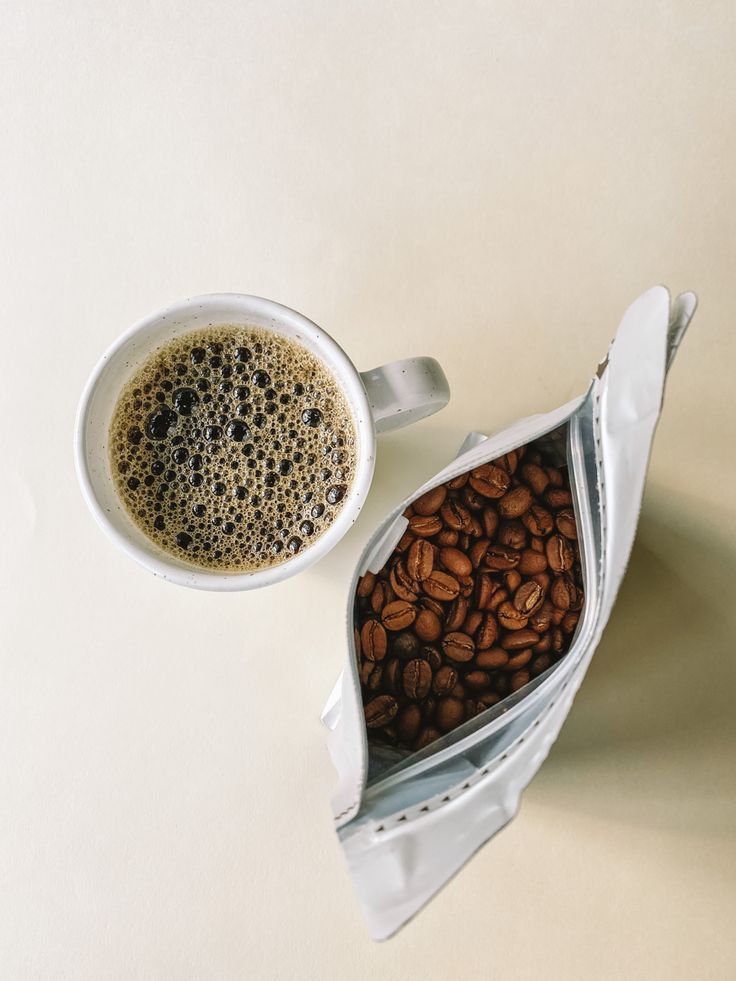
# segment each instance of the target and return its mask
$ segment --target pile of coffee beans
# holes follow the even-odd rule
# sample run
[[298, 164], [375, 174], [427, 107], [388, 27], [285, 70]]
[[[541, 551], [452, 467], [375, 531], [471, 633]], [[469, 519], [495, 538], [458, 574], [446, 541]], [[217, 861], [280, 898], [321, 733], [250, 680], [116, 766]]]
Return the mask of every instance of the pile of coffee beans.
[[409, 524], [391, 557], [378, 574], [366, 573], [359, 582], [354, 605], [355, 641], [369, 739], [417, 751], [527, 685], [567, 653], [584, 601], [580, 556], [567, 466], [550, 463], [549, 444], [541, 441], [516, 450], [461, 475], [419, 497], [404, 512]]

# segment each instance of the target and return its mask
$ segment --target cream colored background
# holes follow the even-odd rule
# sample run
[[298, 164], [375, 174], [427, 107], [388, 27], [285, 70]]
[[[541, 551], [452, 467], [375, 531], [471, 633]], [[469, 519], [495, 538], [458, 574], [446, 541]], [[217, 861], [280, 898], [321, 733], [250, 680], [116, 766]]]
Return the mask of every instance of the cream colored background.
[[[0, 976], [5, 979], [625, 979], [734, 978], [736, 884], [735, 687], [734, 345], [736, 157], [736, 8], [732, 2], [413, 2], [9, 2], [0, 11], [2, 330], [0, 790]], [[341, 663], [345, 584], [358, 550], [387, 508], [446, 462], [469, 428], [495, 430], [521, 414], [552, 408], [583, 389], [630, 299], [659, 281], [700, 293], [701, 307], [670, 378], [635, 553], [613, 619], [558, 744], [525, 798], [519, 819], [481, 853], [397, 939], [380, 947], [368, 941], [333, 832], [328, 804], [333, 778], [317, 716]], [[259, 594], [211, 595], [165, 586], [115, 551], [86, 514], [72, 470], [71, 433], [77, 396], [97, 356], [130, 322], [175, 298], [219, 289], [253, 292], [293, 305], [333, 332], [361, 368], [418, 352], [437, 355], [454, 386], [451, 406], [436, 418], [382, 440], [374, 491], [354, 532], [315, 571]]]

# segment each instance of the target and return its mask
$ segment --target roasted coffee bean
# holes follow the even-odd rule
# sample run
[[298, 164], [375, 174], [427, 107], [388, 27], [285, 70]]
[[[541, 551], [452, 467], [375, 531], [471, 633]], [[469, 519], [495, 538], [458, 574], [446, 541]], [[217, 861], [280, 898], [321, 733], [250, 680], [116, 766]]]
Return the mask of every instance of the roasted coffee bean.
[[508, 663], [509, 659], [508, 653], [499, 647], [492, 647], [487, 650], [480, 650], [476, 656], [475, 662], [479, 668], [490, 671], [505, 667]]
[[549, 483], [549, 477], [543, 468], [533, 463], [525, 463], [521, 468], [521, 476], [524, 481], [531, 489], [535, 495], [539, 496], [543, 494]]
[[549, 602], [544, 602], [541, 607], [530, 616], [530, 626], [538, 633], [543, 633], [550, 629], [552, 615], [554, 611], [553, 605]]
[[435, 721], [439, 729], [445, 733], [449, 732], [463, 722], [465, 714], [463, 702], [458, 698], [449, 696], [439, 700], [435, 712]]
[[448, 610], [445, 621], [445, 629], [448, 631], [454, 631], [459, 629], [464, 622], [468, 612], [468, 600], [462, 596], [458, 596], [452, 603]]
[[420, 657], [428, 662], [433, 672], [437, 671], [443, 664], [442, 656], [437, 648], [431, 645], [427, 645], [422, 647], [419, 653]]
[[514, 549], [521, 549], [525, 547], [527, 543], [527, 532], [523, 524], [519, 520], [515, 519], [514, 520], [504, 521], [499, 526], [496, 538], [498, 545], [509, 546]]
[[459, 538], [459, 532], [444, 527], [436, 536], [436, 542], [440, 547], [457, 545]]
[[505, 470], [509, 475], [513, 475], [516, 471], [520, 457], [521, 451], [517, 450], [513, 450], [492, 461], [493, 464], [500, 467]]
[[406, 560], [406, 570], [409, 576], [416, 581], [420, 582], [426, 578], [432, 571], [434, 564], [434, 549], [431, 543], [425, 539], [417, 538], [409, 548]]
[[421, 706], [423, 717], [425, 723], [431, 723], [434, 717], [436, 705], [436, 699], [434, 695], [428, 695], [425, 699]]
[[550, 598], [553, 604], [558, 608], [562, 610], [569, 610], [574, 603], [576, 598], [577, 590], [573, 581], [569, 574], [565, 574], [554, 578], [550, 591]]
[[427, 661], [417, 658], [407, 663], [403, 671], [403, 687], [407, 697], [415, 701], [421, 701], [428, 695], [432, 684], [432, 671]]
[[489, 691], [481, 693], [478, 697], [478, 701], [486, 708], [492, 707], [500, 701], [500, 697], [497, 693]]
[[481, 518], [481, 522], [483, 533], [487, 538], [492, 539], [496, 532], [500, 520], [497, 511], [491, 507], [486, 507], [482, 513]]
[[395, 552], [399, 554], [404, 554], [410, 547], [415, 540], [415, 536], [408, 530], [406, 530], [395, 547]]
[[563, 618], [561, 624], [562, 629], [565, 634], [572, 634], [576, 628], [579, 620], [579, 613], [575, 611], [568, 611]]
[[449, 665], [444, 665], [436, 670], [433, 677], [432, 686], [433, 691], [438, 695], [442, 696], [448, 694], [454, 687], [458, 680], [458, 674], [456, 669]]
[[364, 661], [364, 667], [370, 668], [367, 678], [363, 682], [368, 691], [375, 692], [380, 688], [382, 679], [383, 669], [381, 662], [376, 662]]
[[565, 642], [564, 635], [560, 627], [554, 627], [551, 632], [552, 638], [552, 650], [559, 653], [563, 650]]
[[476, 647], [481, 651], [492, 647], [496, 642], [498, 635], [498, 626], [496, 618], [492, 612], [484, 612], [476, 633], [475, 638]]
[[558, 512], [555, 518], [555, 523], [558, 531], [568, 539], [577, 540], [577, 530], [575, 518], [573, 510], [569, 508], [564, 508]]
[[414, 744], [413, 748], [416, 753], [437, 740], [441, 735], [440, 731], [432, 726], [429, 726], [421, 731]]
[[413, 509], [415, 514], [426, 517], [437, 513], [447, 497], [446, 486], [442, 485], [426, 492], [413, 502]]
[[455, 685], [450, 693], [452, 697], [462, 700], [467, 696], [467, 690], [460, 680]]
[[522, 553], [511, 547], [502, 545], [492, 545], [486, 550], [484, 561], [485, 565], [491, 570], [500, 571], [512, 569], [519, 565]]
[[458, 582], [460, 589], [460, 595], [466, 598], [470, 598], [472, 596], [475, 586], [475, 580], [471, 575], [458, 578]]
[[464, 683], [466, 687], [474, 691], [480, 691], [490, 686], [490, 676], [486, 671], [480, 670], [474, 670], [467, 673], [464, 677]]
[[472, 561], [465, 553], [454, 547], [446, 547], [439, 550], [439, 558], [440, 562], [449, 573], [457, 578], [465, 577], [469, 576], [473, 569]]
[[535, 552], [542, 554], [545, 552], [545, 545], [544, 540], [540, 537], [532, 536], [530, 540], [530, 549]]
[[465, 473], [461, 474], [446, 483], [446, 487], [450, 490], [457, 490], [463, 487], [468, 483], [469, 473]]
[[468, 532], [472, 526], [472, 522], [470, 513], [466, 507], [458, 501], [454, 499], [449, 499], [442, 506], [440, 512], [442, 519], [447, 527], [458, 532]]
[[509, 660], [506, 666], [506, 670], [514, 671], [526, 666], [531, 660], [533, 656], [533, 652], [531, 648], [526, 648], [521, 650], [512, 652], [510, 655]]
[[503, 518], [509, 519], [521, 517], [529, 508], [533, 501], [532, 492], [524, 485], [519, 485], [506, 493], [498, 502], [497, 506], [499, 515]]
[[551, 658], [546, 654], [543, 653], [533, 658], [530, 667], [530, 672], [532, 676], [537, 676], [547, 670], [551, 663]]
[[394, 697], [389, 695], [380, 695], [373, 699], [366, 705], [364, 710], [367, 728], [378, 728], [386, 725], [392, 721], [396, 716], [398, 711], [398, 703]]
[[400, 742], [408, 746], [412, 746], [416, 740], [422, 725], [422, 712], [420, 707], [415, 704], [409, 704], [402, 709], [398, 717], [396, 725], [397, 736]]
[[507, 491], [510, 480], [509, 473], [502, 468], [489, 463], [470, 471], [469, 482], [471, 487], [479, 494], [487, 498], [501, 498]]
[[525, 528], [534, 536], [545, 536], [551, 533], [554, 527], [552, 516], [545, 508], [538, 504], [533, 503], [525, 514], [520, 519]]
[[416, 514], [409, 519], [409, 530], [415, 536], [427, 538], [435, 535], [442, 530], [443, 524], [442, 519], [437, 515], [424, 516]]
[[509, 599], [508, 591], [499, 584], [498, 587], [493, 594], [488, 605], [488, 608], [493, 611], [497, 611], [500, 606]]
[[516, 590], [513, 600], [513, 604], [518, 611], [527, 616], [531, 615], [534, 611], [540, 607], [544, 600], [544, 592], [539, 584], [533, 580], [528, 580]]
[[552, 639], [548, 630], [547, 632], [543, 634], [539, 642], [533, 646], [533, 651], [536, 655], [550, 651]]
[[568, 571], [572, 569], [574, 558], [574, 553], [568, 540], [559, 534], [554, 534], [546, 542], [545, 548], [547, 560], [551, 569], [557, 573]]
[[389, 583], [396, 596], [407, 602], [415, 602], [418, 598], [421, 587], [419, 583], [409, 575], [403, 560], [396, 563], [389, 573]]
[[461, 632], [468, 634], [469, 636], [473, 636], [480, 625], [481, 625], [483, 614], [480, 610], [471, 610], [468, 614], [461, 628]]
[[510, 688], [512, 692], [516, 692], [530, 682], [530, 672], [525, 670], [520, 670], [511, 676], [510, 683]]
[[399, 632], [392, 640], [391, 645], [391, 653], [398, 658], [405, 661], [418, 656], [421, 647], [421, 643], [416, 635], [409, 631]]
[[562, 487], [564, 483], [564, 479], [560, 470], [554, 467], [547, 466], [545, 469], [551, 485], [555, 487]]
[[379, 614], [384, 607], [396, 597], [393, 591], [387, 582], [380, 580], [376, 582], [371, 595], [371, 608], [375, 614]]
[[516, 631], [512, 631], [504, 635], [500, 641], [500, 646], [507, 651], [514, 651], [523, 649], [527, 647], [531, 647], [539, 641], [539, 635], [532, 629], [527, 627]]
[[442, 625], [437, 615], [429, 609], [422, 609], [419, 612], [414, 623], [414, 630], [418, 638], [422, 641], [431, 643], [438, 639], [441, 635], [442, 631]]
[[387, 636], [384, 627], [376, 620], [368, 620], [363, 626], [361, 632], [361, 645], [364, 657], [371, 661], [380, 661], [385, 657], [387, 650]]
[[357, 596], [363, 598], [370, 596], [375, 586], [376, 578], [372, 572], [368, 571], [359, 581], [356, 593]]
[[570, 492], [565, 489], [552, 487], [546, 492], [545, 499], [551, 508], [557, 509], [570, 507], [572, 503], [572, 498]]
[[463, 662], [471, 660], [475, 653], [475, 646], [472, 638], [461, 632], [456, 631], [446, 634], [442, 641], [442, 648], [446, 656], [452, 660], [458, 662]]
[[400, 662], [395, 658], [391, 658], [384, 662], [383, 679], [383, 683], [384, 687], [387, 692], [396, 696], [401, 693], [402, 671]]
[[381, 612], [381, 621], [384, 627], [390, 631], [396, 631], [403, 630], [413, 624], [417, 615], [417, 608], [410, 603], [404, 600], [399, 599], [388, 604]]
[[441, 603], [425, 595], [423, 595], [418, 598], [417, 605], [422, 609], [427, 609], [433, 612], [437, 617], [441, 619], [445, 616], [447, 608], [443, 607]]
[[450, 575], [439, 570], [433, 570], [427, 578], [422, 582], [421, 587], [427, 595], [439, 601], [445, 601], [449, 602], [457, 598], [460, 592], [460, 587], [458, 581]]
[[353, 632], [355, 652], [357, 658], [360, 659], [362, 652], [362, 648], [359, 630], [355, 627]]
[[505, 572], [504, 573], [502, 578], [505, 587], [509, 593], [515, 593], [523, 581], [521, 575], [517, 570], [510, 570]]
[[545, 571], [547, 567], [547, 559], [545, 554], [537, 552], [531, 549], [524, 549], [521, 553], [517, 568], [522, 575], [531, 576]]
[[479, 511], [484, 508], [487, 502], [486, 498], [475, 491], [472, 486], [466, 485], [460, 492], [461, 499], [468, 509], [472, 511]]
[[500, 605], [497, 612], [498, 622], [503, 629], [515, 631], [526, 627], [528, 622], [528, 616], [516, 608], [513, 603], [506, 601]]
[[481, 538], [473, 542], [469, 549], [468, 553], [471, 563], [471, 568], [477, 570], [483, 562], [485, 557], [486, 552], [491, 542], [486, 538]]

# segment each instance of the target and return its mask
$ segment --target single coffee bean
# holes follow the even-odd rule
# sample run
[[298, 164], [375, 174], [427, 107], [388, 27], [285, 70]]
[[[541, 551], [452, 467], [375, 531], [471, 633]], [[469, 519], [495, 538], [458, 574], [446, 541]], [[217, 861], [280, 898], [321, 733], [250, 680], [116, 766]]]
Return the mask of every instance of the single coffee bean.
[[442, 666], [443, 662], [442, 657], [439, 651], [435, 646], [428, 645], [421, 648], [419, 655], [422, 659], [427, 660], [433, 672], [435, 672]]
[[523, 581], [521, 575], [517, 570], [510, 570], [503, 573], [502, 579], [505, 587], [509, 593], [515, 593]]
[[462, 700], [467, 696], [467, 690], [460, 680], [455, 685], [450, 693], [452, 697]]
[[440, 548], [439, 557], [441, 563], [449, 573], [457, 578], [465, 577], [469, 576], [473, 569], [471, 559], [464, 553], [456, 548], [450, 547]]
[[551, 583], [551, 577], [548, 572], [536, 573], [531, 577], [533, 581], [537, 582], [545, 593], [549, 590]]
[[409, 529], [413, 535], [426, 538], [431, 537], [435, 535], [442, 530], [443, 524], [442, 519], [437, 515], [424, 516], [416, 514], [409, 519]]
[[551, 633], [548, 631], [543, 634], [539, 642], [533, 646], [532, 650], [536, 654], [548, 653], [551, 649], [552, 640]]
[[489, 609], [493, 595], [501, 588], [499, 583], [494, 580], [490, 574], [486, 572], [478, 573], [476, 580], [476, 604], [477, 608], [482, 610]]
[[412, 625], [417, 615], [417, 609], [410, 603], [404, 600], [399, 599], [388, 604], [381, 613], [381, 622], [386, 629], [393, 632], [403, 630]]
[[464, 597], [460, 595], [453, 601], [448, 610], [445, 622], [445, 627], [448, 632], [458, 630], [464, 622], [468, 611], [468, 600]]
[[520, 458], [520, 451], [516, 450], [513, 450], [492, 461], [493, 464], [500, 467], [505, 470], [509, 475], [513, 475], [516, 471]]
[[461, 474], [446, 483], [446, 487], [450, 490], [457, 490], [463, 487], [467, 484], [469, 476], [468, 472]]
[[421, 731], [414, 744], [413, 748], [416, 753], [437, 740], [442, 735], [436, 727], [428, 726]]
[[481, 518], [481, 522], [483, 533], [487, 538], [491, 539], [495, 534], [500, 520], [497, 511], [491, 507], [486, 507], [482, 513]]
[[447, 733], [454, 729], [464, 721], [465, 714], [463, 702], [458, 698], [450, 696], [439, 700], [435, 713], [435, 721], [439, 729], [443, 732]]
[[402, 554], [406, 552], [415, 540], [415, 537], [408, 529], [402, 536], [395, 548], [395, 552]]
[[387, 649], [387, 637], [384, 627], [376, 620], [368, 620], [363, 626], [361, 630], [361, 644], [364, 656], [371, 661], [380, 661], [385, 657]]
[[528, 616], [516, 608], [513, 603], [507, 601], [499, 606], [497, 614], [499, 624], [503, 629], [515, 631], [526, 627], [528, 622]]
[[530, 679], [530, 675], [529, 671], [521, 670], [512, 675], [510, 681], [510, 687], [512, 692], [515, 692], [519, 690], [529, 683]]
[[539, 641], [539, 634], [527, 627], [519, 630], [509, 632], [502, 637], [500, 641], [500, 646], [507, 651], [514, 651], [526, 648], [531, 647]]
[[443, 665], [435, 672], [432, 684], [432, 688], [435, 693], [441, 696], [448, 694], [454, 687], [457, 682], [458, 678], [457, 670], [449, 665]]
[[428, 609], [421, 609], [417, 615], [414, 625], [414, 629], [418, 638], [422, 641], [430, 643], [436, 640], [441, 636], [442, 630], [442, 625], [440, 620], [434, 612]]
[[415, 701], [421, 701], [428, 695], [432, 684], [432, 671], [427, 661], [417, 658], [407, 663], [403, 671], [403, 686], [407, 697]]
[[544, 539], [540, 537], [532, 536], [530, 540], [530, 548], [531, 550], [541, 554], [545, 553], [545, 544]]
[[477, 570], [484, 561], [486, 552], [490, 544], [489, 538], [480, 538], [471, 545], [468, 553], [471, 563], [472, 569]]
[[463, 662], [471, 660], [475, 653], [475, 646], [471, 637], [461, 632], [456, 632], [447, 633], [442, 641], [442, 648], [446, 656], [457, 662]]
[[375, 614], [379, 614], [384, 607], [396, 597], [388, 583], [383, 580], [380, 580], [375, 583], [370, 599], [371, 608]]
[[575, 518], [573, 510], [569, 508], [564, 508], [557, 513], [555, 520], [556, 527], [560, 533], [569, 539], [576, 540], [578, 536]]
[[502, 468], [489, 463], [475, 469], [470, 472], [469, 482], [472, 488], [479, 494], [487, 498], [501, 498], [507, 491], [510, 480], [509, 473]]
[[530, 617], [529, 625], [538, 633], [543, 633], [550, 629], [552, 615], [554, 611], [553, 605], [549, 602], [545, 601], [540, 608], [533, 613]]
[[403, 561], [399, 561], [392, 569], [389, 575], [389, 583], [396, 596], [408, 602], [416, 602], [421, 588], [419, 583], [409, 575], [407, 570]]
[[496, 642], [498, 635], [498, 626], [496, 618], [492, 612], [486, 612], [482, 614], [482, 619], [475, 636], [476, 647], [481, 651], [492, 647]]
[[427, 609], [431, 611], [440, 619], [444, 617], [447, 609], [439, 602], [425, 595], [421, 595], [418, 600], [418, 606], [422, 609]]
[[409, 576], [416, 581], [420, 582], [426, 578], [432, 571], [434, 564], [434, 549], [431, 543], [425, 539], [417, 538], [409, 548], [406, 560], [406, 569]]
[[561, 625], [562, 629], [565, 634], [572, 634], [577, 626], [579, 619], [579, 613], [576, 611], [568, 611], [563, 618]]
[[489, 671], [499, 669], [505, 667], [509, 660], [509, 656], [506, 651], [499, 647], [492, 647], [487, 650], [480, 650], [476, 656], [475, 662], [479, 668]]
[[457, 545], [459, 537], [459, 532], [444, 527], [436, 536], [436, 543], [441, 547]]
[[532, 580], [528, 580], [516, 590], [513, 600], [513, 604], [516, 609], [526, 616], [531, 615], [534, 611], [540, 607], [544, 600], [544, 592], [538, 583]]
[[519, 565], [522, 553], [512, 547], [500, 545], [490, 545], [485, 554], [484, 562], [487, 567], [493, 570], [500, 571], [511, 569]]
[[529, 508], [533, 502], [532, 492], [524, 485], [520, 485], [507, 492], [498, 502], [497, 506], [499, 515], [503, 518], [509, 519], [521, 517]]
[[478, 701], [486, 708], [492, 707], [500, 701], [500, 697], [496, 692], [482, 692], [478, 697]]
[[508, 663], [505, 670], [514, 671], [526, 666], [532, 659], [533, 653], [531, 648], [527, 648], [522, 650], [511, 652]]
[[473, 526], [471, 515], [468, 509], [461, 503], [455, 499], [451, 498], [445, 502], [440, 510], [441, 517], [447, 527], [458, 532], [468, 532]]
[[395, 658], [391, 658], [384, 662], [383, 679], [384, 686], [387, 692], [396, 696], [401, 693], [402, 670], [399, 660]]
[[531, 576], [545, 571], [547, 567], [547, 559], [545, 554], [537, 552], [531, 549], [524, 549], [521, 553], [517, 567], [519, 572], [523, 575]]
[[467, 673], [464, 677], [464, 683], [470, 690], [479, 691], [490, 687], [490, 676], [486, 671], [480, 670], [474, 670]]
[[530, 674], [535, 677], [544, 672], [551, 664], [551, 659], [548, 655], [543, 653], [535, 657], [532, 661], [530, 667]]
[[434, 695], [428, 695], [421, 705], [422, 714], [425, 723], [431, 723], [434, 717], [436, 706], [436, 699]]
[[392, 640], [391, 647], [391, 653], [396, 657], [404, 661], [417, 657], [421, 647], [421, 643], [415, 634], [409, 631], [405, 631], [397, 634]]
[[442, 485], [426, 492], [413, 502], [414, 513], [421, 516], [427, 517], [435, 514], [439, 511], [447, 496], [446, 486]]
[[493, 611], [497, 611], [500, 606], [509, 599], [508, 591], [499, 585], [495, 592], [493, 594], [488, 605], [488, 608]]
[[574, 553], [568, 540], [559, 534], [554, 534], [546, 541], [546, 557], [550, 567], [554, 572], [558, 573], [568, 571], [572, 568], [574, 559]]
[[363, 598], [370, 596], [375, 586], [376, 578], [372, 572], [368, 571], [361, 578], [358, 583], [356, 594], [358, 597]]
[[520, 519], [525, 528], [533, 535], [538, 536], [546, 536], [552, 532], [554, 525], [550, 512], [538, 504], [533, 503], [525, 514]]
[[568, 490], [560, 488], [550, 488], [545, 495], [545, 499], [551, 508], [557, 509], [570, 507], [572, 503], [572, 497]]
[[487, 499], [474, 490], [472, 486], [466, 485], [460, 492], [461, 499], [468, 509], [472, 511], [479, 511], [483, 509], [487, 503]]
[[371, 668], [364, 683], [366, 688], [371, 692], [376, 692], [380, 687], [382, 679], [383, 669], [381, 662], [375, 662], [365, 661], [363, 667], [367, 666]]
[[376, 728], [384, 726], [391, 722], [396, 717], [398, 710], [398, 703], [394, 697], [389, 695], [384, 694], [374, 698], [366, 705], [364, 710], [367, 728]]
[[400, 742], [407, 746], [412, 746], [418, 735], [422, 725], [422, 713], [420, 707], [415, 704], [409, 704], [402, 709], [398, 717], [396, 725], [397, 735]]
[[483, 617], [483, 613], [478, 610], [471, 610], [468, 614], [461, 628], [461, 632], [471, 636], [473, 636], [481, 624]]
[[552, 650], [559, 654], [564, 648], [565, 640], [564, 635], [560, 627], [553, 627], [551, 634], [552, 636]]
[[545, 469], [551, 485], [555, 487], [562, 487], [564, 483], [564, 479], [560, 470], [556, 468], [547, 466]]
[[459, 595], [460, 589], [459, 583], [452, 576], [439, 570], [433, 570], [427, 578], [422, 582], [421, 587], [428, 596], [440, 601], [452, 601]]
[[550, 597], [553, 604], [558, 608], [562, 610], [569, 610], [575, 601], [577, 591], [574, 583], [569, 574], [564, 574], [554, 579], [550, 590]]
[[525, 463], [521, 468], [521, 476], [525, 483], [530, 487], [534, 494], [539, 496], [543, 494], [549, 484], [549, 478], [543, 468], [533, 463]]
[[504, 521], [500, 524], [497, 535], [497, 543], [517, 550], [525, 547], [527, 543], [527, 532], [523, 524], [517, 519]]

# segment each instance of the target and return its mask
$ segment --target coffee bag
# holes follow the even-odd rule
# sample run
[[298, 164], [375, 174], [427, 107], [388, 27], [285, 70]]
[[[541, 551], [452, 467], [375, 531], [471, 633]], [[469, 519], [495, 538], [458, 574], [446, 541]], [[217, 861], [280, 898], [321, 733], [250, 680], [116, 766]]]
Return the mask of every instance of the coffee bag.
[[[398, 506], [377, 529], [360, 558], [349, 591], [346, 665], [322, 713], [339, 782], [332, 802], [336, 830], [372, 937], [385, 940], [414, 915], [484, 842], [502, 829], [518, 810], [521, 793], [539, 769], [562, 726], [608, 620], [634, 541], [652, 441], [661, 409], [666, 375], [697, 304], [693, 293], [684, 293], [671, 302], [667, 289], [657, 286], [643, 295], [626, 312], [607, 355], [585, 394], [550, 413], [532, 416], [489, 438], [477, 432], [469, 435], [455, 460]], [[516, 487], [507, 488], [500, 460], [520, 447], [547, 442], [568, 471], [570, 487], [550, 498], [558, 529], [529, 552], [514, 583], [516, 604], [508, 604], [505, 626], [514, 630], [514, 608], [525, 615], [524, 602], [538, 606], [533, 556], [565, 574], [569, 531], [575, 526], [578, 587], [585, 597], [562, 656], [538, 672], [516, 671], [517, 682], [467, 709], [457, 694], [484, 689], [497, 666], [491, 646], [476, 642], [466, 629], [445, 634], [444, 659], [409, 655], [401, 680], [402, 711], [388, 691], [396, 679], [384, 677], [381, 663], [391, 642], [407, 647], [413, 635], [435, 639], [457, 617], [456, 595], [476, 557], [474, 535], [490, 569], [502, 574], [524, 533], [515, 521], [536, 532], [544, 507], [534, 513], [534, 493], [549, 493], [532, 463]], [[497, 507], [479, 518], [456, 504], [444, 516], [435, 506], [449, 487], [473, 474], [472, 493], [502, 498], [503, 541], [497, 542]], [[375, 620], [368, 609], [367, 586], [400, 546], [406, 556], [377, 591]], [[575, 580], [560, 577], [553, 600], [564, 609]], [[423, 711], [442, 706], [438, 727], [424, 725], [431, 737], [422, 738]], [[353, 628], [356, 593], [367, 615], [357, 638]], [[384, 741], [367, 740], [367, 727], [388, 733]], [[483, 613], [476, 610], [473, 631], [488, 629]], [[424, 605], [413, 602], [417, 582], [426, 598]], [[364, 706], [366, 689], [375, 684], [376, 695]], [[471, 588], [494, 588], [490, 579]], [[534, 642], [534, 630], [526, 624], [524, 630]], [[400, 656], [385, 663], [402, 666]]]

